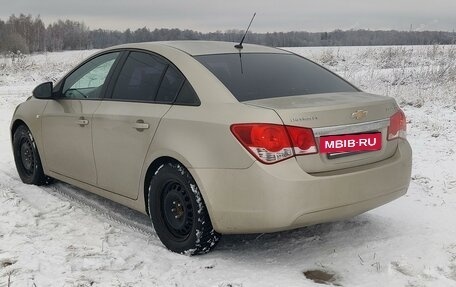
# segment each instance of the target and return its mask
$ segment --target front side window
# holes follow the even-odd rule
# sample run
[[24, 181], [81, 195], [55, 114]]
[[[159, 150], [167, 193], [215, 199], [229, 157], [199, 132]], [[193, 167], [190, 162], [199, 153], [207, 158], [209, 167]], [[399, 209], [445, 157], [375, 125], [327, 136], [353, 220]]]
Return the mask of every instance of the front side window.
[[358, 90], [346, 81], [322, 67], [306, 59], [293, 54], [249, 53], [238, 53], [234, 54], [221, 54], [197, 56], [195, 58], [217, 77], [230, 91], [240, 102], [261, 99], [303, 95], [311, 94], [345, 92], [357, 92]]
[[119, 52], [102, 55], [91, 60], [80, 67], [69, 76], [65, 80], [62, 92], [62, 97], [69, 99], [96, 99], [101, 97], [102, 88], [111, 69], [115, 61], [119, 57]]
[[136, 101], [154, 101], [157, 92], [164, 73], [167, 67], [167, 64], [156, 57], [146, 53], [136, 52], [131, 52], [128, 57], [123, 66], [113, 90], [112, 98], [117, 100]]

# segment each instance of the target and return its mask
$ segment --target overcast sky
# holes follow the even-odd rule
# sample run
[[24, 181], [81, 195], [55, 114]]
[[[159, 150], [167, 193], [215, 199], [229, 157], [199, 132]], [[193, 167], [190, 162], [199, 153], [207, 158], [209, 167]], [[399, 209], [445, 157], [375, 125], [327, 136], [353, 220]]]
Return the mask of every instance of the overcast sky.
[[438, 30], [453, 31], [456, 27], [456, 0], [289, 0], [275, 1], [245, 0], [167, 0], [163, 1], [147, 0], [108, 0], [104, 1], [90, 0], [77, 0], [73, 1], [59, 0], [0, 0], [0, 18], [5, 21], [12, 14], [25, 14], [40, 15], [46, 25], [58, 19], [68, 19], [82, 21], [92, 29], [99, 28], [125, 30], [126, 28], [137, 29], [145, 26], [151, 29], [158, 28], [171, 28], [190, 29], [205, 32], [232, 29], [245, 29], [253, 13], [258, 12], [251, 30], [257, 32], [290, 31], [331, 31], [337, 29], [379, 29], [414, 30]]

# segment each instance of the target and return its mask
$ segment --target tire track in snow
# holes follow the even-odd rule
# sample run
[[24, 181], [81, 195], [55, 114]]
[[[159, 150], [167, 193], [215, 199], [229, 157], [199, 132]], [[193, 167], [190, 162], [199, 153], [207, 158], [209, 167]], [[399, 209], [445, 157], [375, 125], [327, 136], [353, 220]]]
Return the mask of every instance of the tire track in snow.
[[[151, 237], [159, 243], [159, 241], [151, 222], [148, 216], [114, 202], [65, 183], [57, 181], [49, 186], [42, 186], [38, 187], [34, 186], [26, 185], [20, 182], [18, 176], [13, 174], [11, 169], [11, 171], [0, 170], [0, 176], [3, 180], [0, 183], [0, 191], [2, 191], [2, 197], [10, 199], [6, 192], [13, 192], [17, 195], [16, 200], [26, 200], [32, 206], [42, 212], [48, 213], [51, 212], [57, 212], [71, 209], [71, 203], [84, 210], [90, 210], [93, 214], [98, 215], [123, 226]], [[40, 200], [39, 195], [32, 193], [30, 189], [38, 188], [50, 195], [66, 202], [59, 204], [48, 209], [44, 208], [46, 204]]]
[[152, 237], [159, 242], [149, 217], [141, 213], [107, 199], [101, 197], [65, 183], [57, 182], [43, 189], [50, 190], [52, 195], [56, 195], [62, 199], [75, 203], [81, 208], [85, 210], [89, 210], [96, 214], [106, 218], [111, 221], [133, 230]]
[[[0, 287], [8, 274], [4, 272], [12, 272], [13, 287], [18, 282], [36, 282], [37, 286], [47, 286], [52, 278], [51, 273], [55, 273], [60, 283], [66, 282], [73, 286], [87, 286], [103, 282], [102, 278], [113, 280], [109, 286], [116, 286], [114, 278], [108, 277], [111, 272], [142, 274], [152, 265], [132, 250], [133, 246], [140, 246], [139, 253], [145, 246], [152, 247], [156, 254], [163, 253], [172, 257], [157, 239], [147, 216], [115, 203], [66, 184], [58, 182], [46, 187], [40, 187], [21, 183], [17, 177], [13, 178], [4, 169], [0, 169], [0, 212], [7, 212], [0, 219], [0, 240], [5, 235], [4, 241], [7, 245], [0, 244], [0, 262], [19, 262], [0, 269]], [[137, 277], [126, 286], [139, 286], [141, 281]], [[161, 273], [170, 271], [163, 267], [155, 267], [160, 269]], [[164, 286], [160, 278], [155, 286]], [[12, 222], [9, 220], [10, 216], [16, 220]], [[123, 279], [118, 282], [123, 286]], [[58, 275], [68, 274], [64, 277]]]

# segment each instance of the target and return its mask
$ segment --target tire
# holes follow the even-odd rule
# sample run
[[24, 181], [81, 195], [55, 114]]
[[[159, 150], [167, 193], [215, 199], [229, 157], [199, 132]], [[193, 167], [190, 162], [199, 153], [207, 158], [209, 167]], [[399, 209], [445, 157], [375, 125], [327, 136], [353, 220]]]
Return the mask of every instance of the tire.
[[43, 169], [38, 151], [36, 147], [35, 141], [29, 129], [24, 125], [20, 125], [14, 133], [13, 138], [13, 150], [16, 168], [21, 179], [25, 184], [44, 185], [50, 183], [51, 179], [44, 174]]
[[170, 250], [177, 253], [189, 255], [203, 254], [208, 252], [214, 248], [219, 241], [220, 235], [214, 230], [207, 210], [200, 192], [193, 178], [189, 172], [182, 164], [174, 163], [166, 163], [160, 167], [150, 181], [149, 190], [149, 210], [150, 216], [157, 234], [164, 245]]

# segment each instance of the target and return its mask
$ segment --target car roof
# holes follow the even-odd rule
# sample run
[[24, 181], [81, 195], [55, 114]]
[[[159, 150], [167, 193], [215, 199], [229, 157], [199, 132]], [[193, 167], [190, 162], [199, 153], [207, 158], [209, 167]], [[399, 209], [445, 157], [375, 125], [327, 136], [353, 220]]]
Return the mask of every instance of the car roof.
[[163, 47], [164, 46], [180, 50], [192, 56], [216, 54], [237, 53], [241, 52], [244, 53], [278, 53], [289, 54], [290, 52], [275, 48], [260, 45], [248, 44], [243, 44], [243, 49], [238, 49], [234, 47], [237, 43], [233, 42], [211, 41], [199, 41], [189, 40], [187, 41], [165, 41], [151, 42], [133, 43], [120, 45], [112, 48], [131, 48], [153, 50], [159, 46]]

